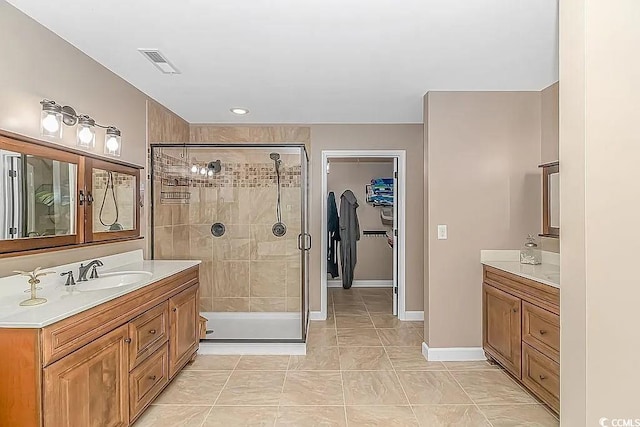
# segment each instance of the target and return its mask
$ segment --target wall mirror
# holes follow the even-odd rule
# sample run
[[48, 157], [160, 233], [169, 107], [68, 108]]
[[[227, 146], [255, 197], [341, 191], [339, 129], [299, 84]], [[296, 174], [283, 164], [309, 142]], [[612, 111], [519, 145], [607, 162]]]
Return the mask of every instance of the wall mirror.
[[92, 159], [88, 165], [88, 175], [89, 201], [87, 209], [91, 211], [91, 226], [89, 231], [92, 240], [106, 240], [111, 239], [115, 236], [122, 237], [138, 236], [139, 232], [139, 209], [140, 201], [138, 192], [140, 175], [138, 170], [125, 166], [112, 164], [103, 161]]
[[559, 237], [560, 229], [560, 185], [559, 162], [548, 163], [540, 166], [543, 171], [543, 231], [541, 235], [545, 237]]
[[87, 244], [110, 240], [139, 238], [140, 167], [120, 162], [94, 158], [90, 154], [13, 134], [0, 130], [0, 258], [33, 251]]

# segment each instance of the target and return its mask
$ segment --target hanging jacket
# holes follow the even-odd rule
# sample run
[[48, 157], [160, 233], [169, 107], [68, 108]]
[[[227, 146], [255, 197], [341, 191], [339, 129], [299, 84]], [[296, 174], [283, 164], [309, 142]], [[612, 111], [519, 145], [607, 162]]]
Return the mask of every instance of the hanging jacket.
[[327, 200], [327, 218], [328, 224], [327, 224], [329, 244], [327, 258], [327, 272], [334, 278], [339, 276], [338, 265], [337, 242], [340, 241], [339, 222], [338, 212], [336, 204], [335, 195], [333, 192], [329, 192]]
[[358, 219], [356, 211], [359, 205], [355, 196], [351, 190], [346, 190], [341, 197], [339, 222], [341, 243], [340, 241], [342, 277], [343, 288], [348, 289], [352, 286], [354, 271], [357, 261], [357, 242], [360, 238], [360, 232]]

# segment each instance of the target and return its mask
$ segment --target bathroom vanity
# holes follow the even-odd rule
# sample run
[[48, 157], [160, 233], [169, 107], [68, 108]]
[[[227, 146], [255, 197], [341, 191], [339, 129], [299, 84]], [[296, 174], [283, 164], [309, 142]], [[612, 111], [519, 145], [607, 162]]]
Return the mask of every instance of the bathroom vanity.
[[[28, 427], [33, 426], [55, 427], [64, 426], [130, 426], [190, 360], [194, 358], [199, 347], [198, 328], [199, 313], [198, 302], [198, 261], [143, 261], [141, 250], [104, 258], [104, 268], [117, 275], [128, 277], [137, 272], [142, 278], [136, 282], [114, 287], [90, 287], [91, 281], [78, 283], [75, 287], [66, 287], [58, 274], [46, 275], [39, 294], [47, 298], [48, 303], [34, 307], [19, 307], [17, 302], [25, 297], [19, 275], [0, 279], [0, 400], [0, 425]], [[53, 269], [56, 273], [77, 267], [72, 265]]]
[[518, 262], [519, 251], [482, 251], [483, 275], [483, 322], [483, 348], [488, 359], [497, 363], [503, 367], [526, 388], [559, 414], [560, 406], [560, 288], [559, 254], [543, 253], [543, 263], [539, 265], [523, 265]]

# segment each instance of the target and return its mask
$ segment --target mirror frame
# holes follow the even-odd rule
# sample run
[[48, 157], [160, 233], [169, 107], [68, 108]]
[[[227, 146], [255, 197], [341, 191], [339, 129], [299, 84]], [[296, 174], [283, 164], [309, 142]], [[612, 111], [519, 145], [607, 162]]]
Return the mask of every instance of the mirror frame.
[[544, 237], [559, 238], [560, 232], [560, 227], [551, 227], [551, 208], [549, 184], [550, 184], [550, 175], [557, 173], [559, 173], [559, 162], [551, 162], [539, 166], [542, 170], [542, 194], [543, 202], [542, 217], [543, 228], [541, 236]]
[[[84, 215], [80, 206], [76, 207], [76, 227], [75, 234], [56, 236], [44, 236], [5, 240], [0, 241], [2, 255], [9, 253], [37, 249], [56, 247], [60, 246], [64, 247], [82, 243], [84, 235]], [[51, 150], [39, 145], [28, 144], [0, 135], [0, 148], [22, 154], [36, 156], [52, 160], [75, 164], [77, 167], [77, 172], [78, 176], [84, 173], [84, 158], [78, 154], [55, 150]], [[80, 189], [76, 187], [76, 192]]]
[[[29, 137], [0, 129], [0, 148], [24, 154], [39, 156], [49, 159], [72, 163], [77, 165], [77, 188], [76, 231], [74, 235], [34, 237], [9, 240], [0, 240], [0, 259], [4, 258], [62, 250], [107, 243], [139, 239], [144, 238], [140, 236], [141, 198], [141, 191], [140, 187], [141, 171], [145, 167], [113, 159], [106, 158], [58, 144]], [[93, 233], [92, 228], [91, 206], [83, 203], [80, 197], [81, 190], [86, 195], [91, 183], [90, 175], [92, 171], [92, 166], [130, 174], [136, 176], [136, 229], [119, 232], [105, 232]]]

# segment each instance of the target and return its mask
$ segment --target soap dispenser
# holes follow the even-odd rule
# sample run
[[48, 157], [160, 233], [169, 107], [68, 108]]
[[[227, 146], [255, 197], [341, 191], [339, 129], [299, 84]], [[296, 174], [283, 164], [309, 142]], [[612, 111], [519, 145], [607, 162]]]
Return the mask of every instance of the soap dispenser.
[[542, 263], [541, 257], [541, 251], [538, 246], [535, 242], [535, 240], [530, 233], [527, 240], [520, 252], [520, 264], [526, 264], [537, 265]]

